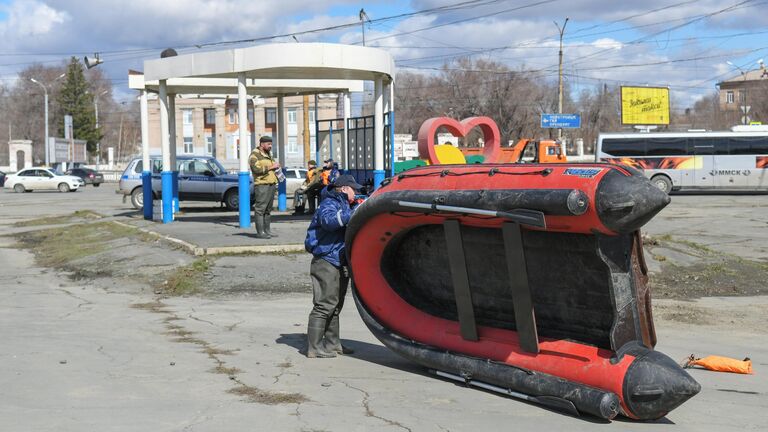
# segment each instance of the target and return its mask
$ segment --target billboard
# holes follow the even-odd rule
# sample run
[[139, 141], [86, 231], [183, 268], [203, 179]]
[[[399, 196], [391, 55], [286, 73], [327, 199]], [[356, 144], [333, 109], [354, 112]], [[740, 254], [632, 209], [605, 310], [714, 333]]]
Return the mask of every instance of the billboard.
[[621, 112], [622, 124], [629, 125], [669, 125], [670, 111], [669, 88], [665, 87], [637, 87], [621, 86]]

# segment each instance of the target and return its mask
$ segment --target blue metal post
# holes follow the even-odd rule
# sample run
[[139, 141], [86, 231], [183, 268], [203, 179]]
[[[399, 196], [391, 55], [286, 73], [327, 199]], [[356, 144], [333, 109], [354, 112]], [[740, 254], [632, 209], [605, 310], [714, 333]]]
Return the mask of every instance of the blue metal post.
[[239, 216], [240, 228], [250, 228], [251, 223], [250, 202], [250, 173], [241, 171], [238, 175], [239, 211]]
[[179, 194], [178, 171], [172, 171], [173, 198], [173, 204], [174, 212], [178, 212], [180, 210], [179, 201]]
[[171, 223], [173, 220], [173, 173], [170, 171], [163, 171], [161, 174], [162, 203], [163, 214], [162, 219], [163, 223]]
[[146, 170], [142, 171], [142, 183], [143, 205], [143, 214], [145, 220], [153, 220], [153, 199], [151, 181], [151, 172]]
[[283, 181], [278, 183], [278, 211], [286, 211], [287, 208], [286, 185], [287, 182]]
[[333, 121], [329, 121], [329, 158], [333, 160]]

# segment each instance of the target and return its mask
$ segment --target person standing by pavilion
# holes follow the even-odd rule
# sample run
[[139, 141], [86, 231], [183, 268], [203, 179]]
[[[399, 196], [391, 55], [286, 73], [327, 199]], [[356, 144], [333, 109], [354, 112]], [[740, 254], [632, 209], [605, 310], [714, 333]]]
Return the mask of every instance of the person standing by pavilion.
[[254, 181], [254, 222], [257, 233], [256, 238], [268, 239], [276, 235], [271, 230], [270, 224], [271, 220], [271, 212], [278, 181], [278, 175], [277, 171], [281, 169], [280, 164], [273, 159], [271, 152], [273, 141], [271, 136], [262, 136], [259, 140], [259, 146], [251, 152], [249, 159], [249, 165], [253, 175]]

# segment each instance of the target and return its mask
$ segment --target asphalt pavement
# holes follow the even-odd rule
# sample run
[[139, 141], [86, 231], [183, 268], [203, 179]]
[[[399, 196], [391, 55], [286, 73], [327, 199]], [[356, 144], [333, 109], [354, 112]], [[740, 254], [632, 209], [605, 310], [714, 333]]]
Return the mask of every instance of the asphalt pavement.
[[[262, 246], [235, 224], [235, 215], [205, 205], [183, 206], [179, 221], [166, 225], [143, 222], [139, 213], [122, 204], [108, 184], [71, 194], [47, 193], [16, 194], [0, 191], [0, 344], [0, 426], [8, 431], [231, 431], [254, 430], [295, 431], [456, 431], [527, 430], [730, 431], [763, 430], [768, 423], [768, 313], [768, 297], [720, 297], [695, 300], [683, 303], [719, 317], [702, 323], [682, 322], [657, 316], [658, 349], [676, 360], [693, 353], [753, 358], [755, 375], [737, 375], [694, 370], [690, 372], [703, 386], [700, 394], [659, 421], [641, 423], [619, 418], [611, 423], [567, 416], [526, 403], [438, 379], [383, 347], [366, 329], [350, 301], [341, 316], [343, 342], [357, 351], [354, 355], [331, 359], [307, 359], [300, 352], [312, 295], [308, 291], [245, 297], [229, 296], [199, 296], [160, 298], [150, 292], [113, 291], [99, 281], [73, 280], [54, 270], [35, 266], [32, 255], [16, 247], [14, 238], [5, 236], [28, 228], [12, 227], [12, 222], [88, 209], [120, 222], [132, 224], [203, 247]], [[658, 235], [672, 232], [755, 259], [766, 260], [768, 196], [708, 196], [675, 196], [671, 206], [649, 225], [648, 231]], [[307, 221], [285, 217], [274, 224], [280, 236], [270, 244], [301, 244]], [[258, 256], [244, 257], [257, 272], [263, 263]], [[658, 302], [669, 308], [675, 302]]]

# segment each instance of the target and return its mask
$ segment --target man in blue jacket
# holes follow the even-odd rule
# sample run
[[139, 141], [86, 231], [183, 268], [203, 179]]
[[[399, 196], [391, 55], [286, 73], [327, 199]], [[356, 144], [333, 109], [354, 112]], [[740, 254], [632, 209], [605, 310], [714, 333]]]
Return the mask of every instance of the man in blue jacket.
[[339, 177], [322, 192], [321, 202], [310, 223], [305, 242], [305, 249], [313, 255], [310, 268], [313, 293], [313, 308], [309, 315], [307, 334], [308, 343], [307, 358], [327, 358], [334, 357], [338, 354], [351, 354], [352, 350], [342, 347], [339, 334], [339, 314], [342, 309], [349, 281], [344, 242], [346, 227], [353, 212], [351, 205], [354, 201], [355, 194], [361, 187], [350, 174]]

